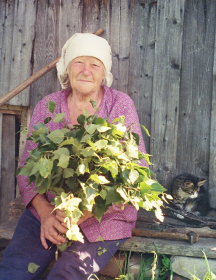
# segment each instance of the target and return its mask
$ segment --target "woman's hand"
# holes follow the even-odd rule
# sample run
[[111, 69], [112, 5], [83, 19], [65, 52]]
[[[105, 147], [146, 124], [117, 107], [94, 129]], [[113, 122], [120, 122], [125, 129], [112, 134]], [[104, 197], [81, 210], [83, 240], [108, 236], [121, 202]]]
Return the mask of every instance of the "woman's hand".
[[[60, 221], [63, 226], [67, 228], [67, 224], [65, 222], [64, 224], [65, 219], [65, 215], [63, 211], [62, 213], [62, 211], [57, 209], [56, 212], [56, 218]], [[82, 223], [87, 219], [93, 216], [93, 215], [90, 211], [84, 210], [83, 212], [83, 216], [81, 217], [77, 223], [77, 225], [80, 225]]]
[[38, 193], [32, 200], [32, 206], [35, 208], [39, 215], [41, 219], [41, 231], [40, 236], [41, 242], [44, 248], [48, 250], [48, 246], [46, 240], [47, 239], [53, 243], [53, 244], [60, 245], [65, 242], [66, 242], [66, 239], [58, 233], [66, 234], [67, 230], [68, 230], [66, 224], [65, 224], [61, 222], [62, 218], [59, 221], [59, 217], [63, 217], [64, 213], [60, 210], [55, 210], [53, 213], [54, 206], [50, 205], [50, 204], [47, 200], [44, 195], [39, 195]]

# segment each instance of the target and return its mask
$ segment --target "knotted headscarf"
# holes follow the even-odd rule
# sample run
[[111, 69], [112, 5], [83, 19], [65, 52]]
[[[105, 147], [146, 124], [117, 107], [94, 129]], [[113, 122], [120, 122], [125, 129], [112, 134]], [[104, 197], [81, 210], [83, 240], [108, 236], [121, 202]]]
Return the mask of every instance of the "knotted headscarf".
[[100, 60], [104, 64], [105, 70], [105, 80], [104, 84], [110, 87], [113, 81], [113, 77], [111, 72], [112, 60], [112, 56], [111, 49], [107, 41], [103, 38], [93, 34], [89, 33], [77, 33], [71, 37], [65, 44], [62, 49], [61, 57], [59, 61], [56, 65], [58, 76], [62, 89], [66, 89], [70, 87], [70, 84], [67, 72], [67, 68], [70, 62], [74, 59], [81, 56], [91, 56], [96, 58]]

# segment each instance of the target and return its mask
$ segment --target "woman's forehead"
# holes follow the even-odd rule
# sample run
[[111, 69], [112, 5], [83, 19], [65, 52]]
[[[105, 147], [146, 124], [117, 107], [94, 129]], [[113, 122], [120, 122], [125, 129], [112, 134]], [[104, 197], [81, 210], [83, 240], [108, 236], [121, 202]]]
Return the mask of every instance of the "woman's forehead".
[[81, 59], [91, 61], [96, 61], [101, 63], [102, 65], [103, 63], [103, 62], [97, 58], [92, 56], [80, 56], [75, 58], [71, 61], [73, 61]]

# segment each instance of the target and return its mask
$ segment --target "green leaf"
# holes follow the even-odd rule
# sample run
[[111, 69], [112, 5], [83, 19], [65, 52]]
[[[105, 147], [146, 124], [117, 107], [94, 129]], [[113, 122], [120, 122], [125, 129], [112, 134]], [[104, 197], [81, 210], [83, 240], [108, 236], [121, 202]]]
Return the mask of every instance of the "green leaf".
[[139, 145], [139, 135], [136, 133], [132, 132], [133, 137], [135, 138], [136, 144], [138, 147]]
[[134, 184], [139, 177], [139, 172], [136, 170], [131, 170], [129, 174], [129, 178], [132, 184]]
[[94, 150], [90, 147], [88, 147], [82, 150], [82, 152], [83, 156], [86, 157], [92, 156], [94, 154]]
[[83, 162], [82, 164], [80, 164], [77, 168], [78, 175], [83, 174], [86, 172], [86, 166]]
[[86, 186], [84, 190], [85, 194], [86, 194], [86, 198], [89, 203], [93, 203], [92, 202], [97, 194], [97, 190], [94, 189], [94, 188], [87, 186]]
[[96, 108], [96, 104], [97, 105], [95, 101], [91, 99], [90, 102], [91, 103], [93, 108]]
[[[47, 127], [42, 127], [37, 130], [35, 131], [32, 131], [32, 135], [34, 139], [36, 139], [42, 135], [45, 134], [47, 129], [45, 128]], [[45, 137], [44, 138], [45, 140]]]
[[76, 192], [76, 188], [78, 184], [77, 183], [77, 177], [75, 173], [74, 176], [67, 179], [66, 182], [67, 186], [69, 187], [71, 192], [74, 193]]
[[80, 242], [84, 243], [84, 238], [80, 231], [79, 227], [76, 225], [72, 225], [72, 227], [67, 231], [66, 235], [68, 239], [76, 241], [80, 241]]
[[33, 273], [31, 274], [35, 273], [40, 266], [36, 264], [31, 262], [31, 263], [28, 264], [28, 272]]
[[21, 132], [23, 135], [27, 135], [29, 132], [27, 128], [25, 128], [21, 130]]
[[113, 178], [115, 178], [118, 173], [118, 165], [116, 161], [112, 160], [109, 158], [103, 158], [100, 162], [100, 166], [105, 168], [110, 171]]
[[107, 177], [100, 175], [99, 174], [98, 178], [100, 182], [100, 184], [107, 184], [111, 182], [105, 178]]
[[79, 115], [77, 119], [77, 122], [82, 126], [84, 126], [86, 119], [87, 118], [83, 115]]
[[62, 147], [60, 148], [55, 151], [54, 150], [54, 155], [58, 155], [59, 158], [62, 154], [63, 154], [67, 156], [71, 155], [70, 154], [70, 151], [66, 148]]
[[42, 185], [41, 184], [38, 188], [38, 193], [40, 194], [44, 194], [48, 191], [47, 190], [46, 186]]
[[94, 143], [94, 147], [95, 146], [97, 150], [101, 150], [101, 149], [105, 148], [108, 142], [109, 141], [105, 140], [101, 139], [103, 140], [98, 140], [98, 141]]
[[44, 124], [46, 124], [50, 122], [51, 121], [51, 117], [47, 117], [44, 121]]
[[68, 242], [66, 241], [67, 242], [60, 244], [62, 245], [56, 245], [58, 249], [60, 252], [64, 252], [68, 247]]
[[100, 222], [101, 219], [104, 214], [107, 210], [111, 204], [106, 204], [104, 198], [103, 200], [101, 196], [97, 196], [96, 198], [95, 196], [95, 203], [93, 207], [93, 211], [92, 211], [94, 215], [95, 218]]
[[160, 193], [166, 191], [166, 190], [163, 186], [156, 182], [153, 182], [151, 185], [151, 191]]
[[113, 156], [121, 154], [122, 152], [119, 148], [119, 147], [112, 146], [108, 145], [105, 150], [107, 155], [109, 156]]
[[57, 130], [52, 131], [47, 137], [53, 142], [58, 144], [62, 142], [64, 138], [64, 134], [61, 130], [57, 129]]
[[140, 191], [141, 195], [143, 195], [147, 193], [149, 193], [150, 187], [151, 189], [150, 185], [147, 184], [145, 180], [144, 182], [141, 182], [140, 185]]
[[62, 203], [61, 198], [60, 196], [54, 196], [56, 197], [52, 198], [52, 203], [50, 204], [58, 206], [59, 205]]
[[100, 191], [100, 195], [105, 201], [105, 199], [107, 195], [107, 191], [103, 189]]
[[125, 201], [129, 199], [128, 198], [126, 191], [121, 187], [118, 187], [116, 190], [116, 192], [120, 194], [120, 195]]
[[64, 127], [61, 129], [64, 134], [68, 134], [66, 133], [71, 132], [71, 130], [69, 128], [65, 127]]
[[117, 204], [121, 202], [122, 200], [122, 199], [119, 193], [116, 192], [116, 189], [112, 188], [108, 190], [107, 193], [106, 201], [106, 205], [108, 205], [112, 203], [116, 203]]
[[39, 164], [40, 170], [39, 168], [40, 174], [43, 178], [47, 178], [48, 176], [49, 174], [50, 176], [53, 166], [53, 161], [46, 158], [42, 158], [39, 160]]
[[33, 168], [32, 169], [30, 174], [28, 175], [30, 176], [35, 174], [39, 171], [40, 167], [39, 163], [35, 163]]
[[108, 250], [105, 248], [101, 249], [103, 248], [99, 247], [97, 253], [98, 256], [100, 256]]
[[96, 117], [95, 124], [97, 124], [98, 125], [107, 127], [107, 123], [105, 119], [98, 117], [97, 119]]
[[93, 135], [87, 133], [82, 137], [81, 142], [86, 142], [87, 144], [87, 140], [91, 140], [92, 136]]
[[122, 175], [124, 179], [128, 182], [129, 182], [129, 178], [130, 170], [129, 169], [125, 169], [122, 171]]
[[[126, 132], [127, 129], [126, 126], [122, 125], [122, 123], [118, 123], [116, 126], [117, 130], [123, 133]], [[122, 133], [122, 135], [123, 135], [123, 134]]]
[[62, 155], [60, 156], [58, 166], [62, 167], [63, 168], [67, 168], [68, 166], [70, 157], [64, 154], [60, 154]]
[[56, 103], [53, 101], [48, 101], [47, 103], [47, 107], [50, 112], [53, 113], [56, 107]]
[[117, 122], [122, 123], [123, 126], [125, 121], [125, 116], [121, 116], [119, 117], [114, 119], [111, 123], [111, 124]]
[[87, 139], [86, 142], [87, 143], [91, 146], [93, 150], [96, 150], [96, 147], [95, 147], [93, 142]]
[[147, 154], [145, 154], [144, 157], [146, 161], [150, 166], [151, 164], [151, 163], [149, 159], [149, 155]]
[[45, 124], [44, 124], [40, 122], [33, 126], [33, 129], [38, 130], [42, 128], [46, 128]]
[[126, 153], [129, 157], [133, 158], [138, 159], [138, 147], [130, 144], [128, 145], [126, 145]]
[[97, 127], [97, 131], [102, 133], [107, 131], [111, 129], [112, 128], [98, 125]]
[[100, 179], [99, 179], [97, 174], [92, 174], [90, 177], [90, 179], [94, 181], [98, 184], [100, 184]]
[[34, 167], [36, 163], [35, 161], [30, 158], [27, 162], [24, 168], [21, 170], [20, 175], [24, 175], [28, 176], [30, 175], [32, 170]]
[[58, 122], [63, 121], [65, 114], [63, 113], [59, 113], [57, 114], [56, 114], [53, 120], [55, 123], [60, 123]]
[[60, 146], [73, 145], [77, 147], [79, 143], [75, 138], [69, 138], [67, 139], [61, 143], [60, 142]]
[[150, 135], [148, 129], [143, 125], [140, 126], [144, 129], [144, 130], [146, 134], [150, 137]]
[[90, 114], [84, 107], [83, 109], [83, 113], [86, 118], [87, 118], [91, 115]]
[[63, 177], [66, 178], [73, 177], [74, 173], [75, 173], [73, 169], [71, 168], [65, 168], [63, 172]]
[[93, 134], [96, 130], [97, 129], [97, 125], [93, 124], [88, 125], [86, 126], [86, 130], [89, 134]]

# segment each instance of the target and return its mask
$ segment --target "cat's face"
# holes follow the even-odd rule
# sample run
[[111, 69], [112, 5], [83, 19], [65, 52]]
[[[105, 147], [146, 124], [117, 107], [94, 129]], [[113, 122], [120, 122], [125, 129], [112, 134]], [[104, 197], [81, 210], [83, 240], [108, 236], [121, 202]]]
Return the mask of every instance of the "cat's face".
[[195, 198], [197, 197], [200, 190], [200, 187], [204, 184], [205, 180], [200, 178], [198, 182], [193, 182], [190, 180], [185, 180], [183, 185], [182, 186], [182, 190], [186, 193], [187, 193], [190, 198]]

